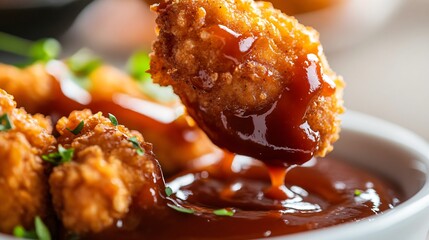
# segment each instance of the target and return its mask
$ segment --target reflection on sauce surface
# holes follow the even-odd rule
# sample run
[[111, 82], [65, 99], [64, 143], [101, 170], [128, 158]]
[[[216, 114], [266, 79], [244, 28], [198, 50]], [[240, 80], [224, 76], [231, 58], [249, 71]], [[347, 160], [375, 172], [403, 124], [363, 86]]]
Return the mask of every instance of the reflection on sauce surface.
[[[137, 209], [133, 210], [126, 218], [120, 220], [120, 225], [98, 234], [90, 235], [87, 239], [179, 239], [183, 238], [206, 239], [211, 238], [234, 239], [257, 238], [281, 235], [305, 231], [357, 220], [378, 214], [397, 205], [402, 197], [393, 186], [377, 177], [362, 170], [349, 165], [344, 162], [332, 159], [314, 159], [306, 165], [291, 169], [286, 178], [286, 183], [295, 196], [286, 200], [276, 200], [266, 196], [264, 192], [270, 185], [267, 169], [262, 165], [254, 162], [250, 162], [250, 158], [236, 157], [233, 163], [235, 170], [240, 169], [239, 173], [230, 172], [227, 178], [217, 166], [200, 171], [183, 173], [167, 182], [174, 194], [167, 198], [171, 205], [185, 208], [193, 213], [184, 213], [168, 207], [157, 212], [143, 212]], [[232, 212], [233, 216], [216, 215], [212, 211], [225, 208], [227, 212]]]

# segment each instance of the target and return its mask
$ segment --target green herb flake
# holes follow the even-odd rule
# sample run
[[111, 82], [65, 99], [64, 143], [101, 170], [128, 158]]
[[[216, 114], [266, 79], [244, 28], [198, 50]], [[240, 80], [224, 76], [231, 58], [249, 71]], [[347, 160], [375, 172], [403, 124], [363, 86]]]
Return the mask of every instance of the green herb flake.
[[149, 73], [147, 73], [150, 67], [150, 59], [149, 54], [143, 51], [138, 51], [131, 56], [128, 61], [127, 66], [128, 71], [132, 77], [133, 76], [136, 80], [143, 81], [150, 80], [151, 78]]
[[13, 128], [12, 122], [11, 122], [9, 117], [7, 113], [4, 113], [4, 114], [0, 116], [0, 131], [5, 131], [9, 130]]
[[192, 209], [186, 208], [179, 206], [168, 204], [169, 207], [179, 212], [184, 213], [190, 214], [194, 214], [196, 212]]
[[360, 196], [362, 193], [362, 191], [358, 189], [355, 189], [354, 192], [354, 196]]
[[117, 126], [118, 125], [118, 121], [116, 117], [112, 114], [110, 113], [108, 113], [108, 116], [111, 122], [114, 126]]
[[65, 129], [67, 130], [75, 135], [78, 135], [82, 130], [84, 126], [84, 122], [83, 120], [72, 130], [68, 128]]
[[39, 240], [51, 240], [51, 236], [49, 230], [45, 224], [43, 222], [39, 216], [36, 216], [35, 221], [35, 229], [37, 236]]
[[37, 239], [37, 236], [35, 231], [27, 231], [23, 226], [19, 225], [17, 226], [15, 226], [13, 230], [13, 235], [18, 238], [33, 239]]
[[68, 66], [73, 73], [79, 76], [87, 76], [103, 64], [103, 63], [102, 59], [94, 54], [94, 53], [87, 49], [82, 49], [80, 50], [65, 61]]
[[227, 209], [223, 208], [224, 209], [218, 209], [213, 211], [213, 215], [214, 214], [218, 216], [232, 216], [234, 215], [234, 211], [232, 210]]
[[128, 139], [128, 141], [130, 141], [135, 149], [136, 149], [137, 154], [141, 156], [144, 155], [144, 151], [140, 146], [140, 144], [138, 140], [137, 141], [137, 137], [134, 136]]
[[58, 152], [46, 154], [47, 155], [42, 155], [42, 159], [47, 162], [51, 163], [55, 165], [59, 165], [66, 162], [70, 162], [72, 159], [74, 154], [74, 150], [73, 148], [67, 149], [62, 146], [63, 145], [58, 145]]
[[173, 192], [171, 188], [170, 187], [166, 187], [165, 190], [165, 194], [166, 192], [167, 197], [171, 196]]

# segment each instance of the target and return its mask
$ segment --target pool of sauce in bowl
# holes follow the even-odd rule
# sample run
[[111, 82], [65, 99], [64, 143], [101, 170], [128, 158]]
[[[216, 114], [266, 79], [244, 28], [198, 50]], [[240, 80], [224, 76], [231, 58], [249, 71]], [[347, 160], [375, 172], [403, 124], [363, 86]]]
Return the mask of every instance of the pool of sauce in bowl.
[[[286, 177], [287, 186], [293, 194], [291, 198], [284, 200], [277, 200], [266, 196], [265, 191], [271, 186], [269, 175], [265, 166], [247, 157], [237, 156], [232, 163], [230, 171], [225, 172], [225, 168], [219, 165], [214, 165], [208, 168], [185, 172], [167, 181], [167, 185], [172, 189], [173, 194], [166, 198], [169, 206], [157, 211], [143, 211], [136, 207], [130, 211], [127, 217], [116, 222], [115, 226], [100, 233], [86, 236], [87, 239], [212, 239], [216, 238], [227, 239], [245, 239], [284, 235], [322, 228], [347, 222], [351, 222], [374, 216], [397, 205], [402, 199], [400, 192], [396, 187], [383, 179], [367, 171], [351, 165], [343, 161], [329, 158], [323, 159], [313, 159], [304, 165], [290, 169]], [[217, 215], [213, 210], [225, 209], [233, 216]]]

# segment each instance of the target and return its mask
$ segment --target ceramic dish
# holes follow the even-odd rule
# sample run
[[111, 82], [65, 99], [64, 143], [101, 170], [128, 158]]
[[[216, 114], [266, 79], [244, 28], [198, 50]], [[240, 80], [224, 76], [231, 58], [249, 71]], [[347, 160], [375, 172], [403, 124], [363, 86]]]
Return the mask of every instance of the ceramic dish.
[[360, 222], [348, 223], [327, 228], [272, 239], [293, 240], [363, 240], [406, 240], [425, 240], [427, 236], [429, 227], [429, 180], [428, 176], [429, 164], [429, 145], [418, 136], [400, 127], [376, 118], [353, 112], [348, 112], [344, 117], [343, 125], [340, 139], [336, 144], [331, 156], [347, 160], [352, 163], [378, 173], [399, 185], [404, 191], [407, 200], [395, 208], [377, 216], [361, 220]]

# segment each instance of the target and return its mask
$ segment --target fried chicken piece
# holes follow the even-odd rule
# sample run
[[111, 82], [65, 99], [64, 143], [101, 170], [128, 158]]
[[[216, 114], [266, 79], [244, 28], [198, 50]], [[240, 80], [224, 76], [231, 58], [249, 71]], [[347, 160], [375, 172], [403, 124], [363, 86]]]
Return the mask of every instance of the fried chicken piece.
[[289, 17], [272, 7], [271, 3], [248, 0], [170, 0], [152, 7], [158, 14], [157, 22], [159, 34], [151, 56], [151, 73], [154, 81], [162, 85], [171, 85], [186, 106], [189, 113], [215, 144], [232, 152], [251, 156], [265, 161], [271, 165], [286, 165], [302, 163], [314, 156], [323, 156], [332, 149], [332, 143], [337, 140], [340, 127], [339, 114], [343, 112], [342, 101], [343, 81], [329, 68], [318, 39], [318, 33], [314, 30], [298, 23], [295, 18]]
[[[151, 150], [151, 144], [144, 142], [141, 134], [135, 131], [131, 131], [122, 125], [115, 126], [110, 120], [104, 117], [99, 113], [92, 115], [91, 110], [73, 111], [68, 118], [62, 117], [57, 124], [56, 128], [61, 135], [58, 139], [59, 143], [67, 149], [74, 148], [74, 156], [71, 162], [65, 163], [55, 168], [49, 179], [55, 210], [66, 228], [77, 233], [98, 232], [109, 227], [128, 213], [131, 203], [136, 204], [143, 209], [153, 209], [162, 204], [165, 187], [160, 168]], [[84, 120], [84, 128], [76, 135], [66, 129], [74, 129]]]
[[[1, 201], [0, 208], [0, 232], [10, 233], [16, 225], [21, 225], [31, 229], [35, 216], [45, 217], [48, 213], [48, 195], [47, 178], [40, 155], [46, 151], [49, 147], [55, 143], [55, 139], [51, 134], [51, 128], [49, 120], [39, 115], [34, 117], [28, 114], [22, 109], [16, 109], [16, 105], [11, 95], [7, 94], [4, 90], [0, 89], [0, 106], [1, 126], [7, 127], [0, 132], [0, 197]], [[8, 119], [11, 128], [8, 127]]]
[[40, 112], [45, 104], [52, 99], [52, 91], [53, 77], [46, 72], [44, 64], [34, 64], [22, 69], [10, 65], [0, 64], [0, 88], [3, 89], [14, 96], [19, 107], [24, 107], [28, 112], [33, 113]]

